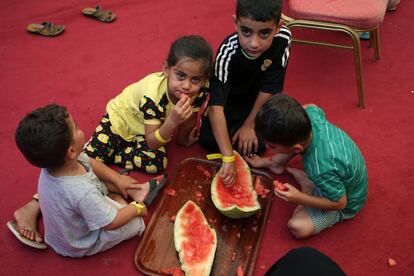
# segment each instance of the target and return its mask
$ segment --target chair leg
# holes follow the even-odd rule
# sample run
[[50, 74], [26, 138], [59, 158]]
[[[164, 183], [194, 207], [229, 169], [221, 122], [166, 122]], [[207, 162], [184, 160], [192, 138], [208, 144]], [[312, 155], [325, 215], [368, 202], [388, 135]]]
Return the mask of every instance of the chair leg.
[[376, 60], [379, 60], [380, 58], [380, 52], [379, 35], [379, 28], [378, 26], [371, 32], [374, 40], [373, 39], [374, 47], [374, 56]]
[[365, 101], [364, 87], [362, 71], [361, 49], [359, 35], [355, 32], [349, 33], [353, 41], [353, 47], [355, 66], [355, 70], [357, 83], [358, 95], [358, 106], [361, 108], [365, 108], [365, 104], [366, 100]]
[[[357, 83], [358, 103], [359, 108], [365, 108], [366, 103], [366, 99], [364, 91], [364, 87], [362, 71], [361, 46], [360, 39], [358, 34], [353, 28], [346, 25], [333, 23], [323, 22], [304, 20], [292, 20], [287, 22], [287, 26], [292, 30], [294, 27], [316, 29], [331, 31], [338, 31], [343, 32], [347, 34], [352, 38], [353, 42], [353, 46], [346, 45], [340, 44], [335, 44], [315, 41], [307, 40], [294, 39], [293, 42], [299, 43], [307, 45], [314, 45], [346, 49], [353, 50], [354, 54], [354, 58], [356, 78]], [[373, 35], [374, 39], [378, 40], [378, 33]]]
[[369, 32], [370, 36], [368, 48], [372, 48], [373, 46], [374, 44], [375, 46], [374, 38], [375, 40], [373, 31], [371, 31]]

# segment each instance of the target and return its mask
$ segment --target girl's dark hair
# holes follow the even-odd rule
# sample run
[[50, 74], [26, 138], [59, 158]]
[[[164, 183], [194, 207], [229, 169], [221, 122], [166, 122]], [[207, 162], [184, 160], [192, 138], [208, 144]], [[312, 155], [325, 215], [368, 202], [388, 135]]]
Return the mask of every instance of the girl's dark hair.
[[265, 22], [270, 20], [274, 20], [276, 24], [280, 24], [279, 23], [281, 17], [282, 7], [282, 0], [237, 0], [236, 7], [236, 18], [245, 17], [256, 21]]
[[72, 132], [68, 124], [67, 119], [69, 115], [66, 108], [55, 104], [51, 104], [41, 108], [39, 108], [28, 114], [20, 121], [15, 134], [15, 140], [18, 147], [28, 161], [33, 165], [42, 168], [46, 168], [55, 169], [60, 167], [64, 164], [67, 151], [72, 142]]
[[203, 66], [203, 71], [208, 78], [212, 72], [213, 60], [213, 52], [211, 47], [205, 39], [200, 36], [196, 35], [189, 35], [187, 36], [183, 36], [175, 40], [171, 45], [167, 59], [167, 64], [169, 67], [174, 66], [183, 58], [189, 58], [193, 60], [202, 60]]
[[308, 115], [305, 109], [294, 99], [285, 94], [276, 94], [269, 99], [262, 107], [255, 119], [255, 129], [259, 137], [263, 138], [264, 140], [278, 145], [287, 146], [291, 146], [306, 141], [311, 133], [311, 123]]

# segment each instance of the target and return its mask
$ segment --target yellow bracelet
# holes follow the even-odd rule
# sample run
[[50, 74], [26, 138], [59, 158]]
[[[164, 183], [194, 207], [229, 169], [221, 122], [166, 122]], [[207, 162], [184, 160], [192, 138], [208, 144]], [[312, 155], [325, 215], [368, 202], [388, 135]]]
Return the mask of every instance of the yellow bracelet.
[[223, 156], [223, 155], [219, 153], [215, 153], [213, 154], [209, 154], [206, 156], [208, 160], [219, 159], [223, 159], [221, 160], [225, 163], [230, 163], [235, 161], [235, 157], [234, 155], [228, 156]]
[[216, 159], [220, 159], [222, 158], [222, 154], [218, 153], [212, 153], [214, 154], [210, 154], [206, 155], [207, 159], [210, 160]]
[[229, 156], [222, 156], [222, 161], [225, 163], [230, 163], [235, 161], [235, 156], [233, 155]]
[[142, 211], [145, 207], [146, 206], [140, 203], [135, 202], [137, 201], [133, 201], [129, 203], [131, 204], [129, 205], [133, 205], [135, 208], [137, 212], [137, 216], [141, 216], [139, 215], [143, 212]]
[[160, 134], [160, 130], [158, 129], [157, 129], [154, 134], [155, 134], [155, 137], [157, 141], [163, 144], [165, 144], [169, 142], [169, 140], [165, 140]]

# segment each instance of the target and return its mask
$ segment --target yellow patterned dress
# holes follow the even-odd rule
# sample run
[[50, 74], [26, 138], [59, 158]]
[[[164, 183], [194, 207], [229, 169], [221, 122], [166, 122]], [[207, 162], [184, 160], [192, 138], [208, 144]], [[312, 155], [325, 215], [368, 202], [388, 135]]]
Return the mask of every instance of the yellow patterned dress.
[[[167, 91], [167, 79], [162, 73], [158, 72], [149, 75], [140, 81], [130, 85], [123, 90], [123, 92], [113, 99], [107, 104], [106, 113], [101, 120], [90, 140], [86, 143], [84, 151], [91, 157], [108, 164], [113, 164], [126, 169], [141, 171], [152, 174], [159, 173], [165, 169], [167, 165], [167, 155], [166, 148], [163, 146], [157, 149], [150, 149], [147, 144], [145, 138], [145, 124], [162, 125], [174, 104], [169, 99]], [[207, 95], [207, 85], [200, 90], [200, 91], [193, 101], [192, 106], [194, 112], [198, 112]]]

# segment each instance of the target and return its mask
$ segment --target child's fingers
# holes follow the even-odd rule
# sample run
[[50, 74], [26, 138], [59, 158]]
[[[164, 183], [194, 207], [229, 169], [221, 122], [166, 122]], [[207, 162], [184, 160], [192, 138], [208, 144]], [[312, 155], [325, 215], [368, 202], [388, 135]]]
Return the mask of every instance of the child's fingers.
[[288, 201], [287, 194], [289, 192], [285, 191], [282, 191], [277, 188], [274, 188], [274, 194], [278, 197], [286, 201]]
[[185, 108], [182, 113], [184, 120], [188, 119], [190, 116], [191, 118], [191, 116], [193, 112], [190, 106], [187, 107], [189, 108]]
[[256, 151], [257, 151], [259, 147], [259, 143], [257, 138], [256, 136], [253, 142], [254, 148]]
[[245, 141], [241, 143], [242, 145], [241, 151], [242, 155], [243, 156], [247, 155], [247, 153], [249, 149], [249, 142], [247, 141]]
[[126, 189], [122, 189], [120, 191], [122, 196], [124, 197], [122, 198], [127, 198], [128, 196]]
[[247, 155], [248, 148], [249, 144], [248, 141], [243, 141], [239, 138], [238, 146], [239, 152], [241, 152], [243, 156]]
[[186, 100], [183, 96], [182, 99], [181, 97], [175, 105], [176, 108], [181, 108], [186, 101]]
[[183, 92], [180, 96], [180, 99], [185, 99], [186, 100], [190, 99], [190, 96], [184, 93]]
[[281, 191], [276, 188], [274, 188], [274, 194], [278, 197], [282, 199], [283, 199], [283, 197], [280, 193], [280, 192]]
[[247, 143], [247, 150], [245, 150], [245, 154], [244, 154], [245, 156], [251, 153], [252, 151], [252, 147], [253, 143], [249, 141]]
[[131, 182], [129, 183], [134, 184], [140, 184], [138, 181], [133, 178], [129, 176], [127, 177], [129, 177]]
[[175, 105], [175, 109], [176, 109], [178, 113], [183, 114], [189, 112], [191, 112], [191, 106], [188, 101], [186, 102], [181, 102], [181, 100]]
[[143, 190], [143, 185], [141, 184], [136, 183], [138, 184], [130, 184], [128, 187], [128, 189], [134, 189]]
[[237, 143], [239, 139], [239, 131], [237, 131], [232, 135], [231, 139], [231, 143], [232, 145], [236, 145], [236, 141]]
[[197, 127], [194, 127], [190, 132], [190, 137], [195, 138], [197, 138], [199, 136], [199, 132]]
[[180, 97], [182, 98], [180, 98], [176, 105], [181, 107], [181, 106], [185, 105], [189, 105], [190, 103], [191, 98], [185, 94], [181, 94], [184, 95]]

